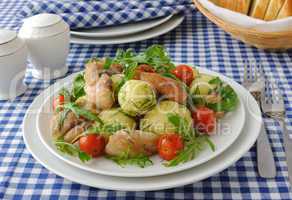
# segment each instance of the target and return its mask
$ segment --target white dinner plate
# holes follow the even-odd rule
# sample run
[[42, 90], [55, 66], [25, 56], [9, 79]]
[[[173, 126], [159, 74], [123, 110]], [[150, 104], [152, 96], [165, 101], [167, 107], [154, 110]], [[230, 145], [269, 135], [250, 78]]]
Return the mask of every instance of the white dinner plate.
[[169, 15], [169, 16], [157, 18], [155, 19], [142, 21], [140, 22], [130, 23], [113, 26], [103, 27], [99, 28], [83, 29], [73, 30], [69, 32], [73, 35], [87, 37], [115, 37], [119, 36], [132, 34], [150, 29], [159, 25], [165, 22], [170, 19], [173, 15]]
[[120, 44], [134, 42], [140, 41], [152, 38], [166, 33], [177, 27], [177, 26], [181, 24], [184, 19], [184, 15], [179, 14], [171, 17], [170, 19], [163, 23], [151, 29], [140, 32], [133, 34], [115, 37], [109, 37], [111, 38], [103, 37], [94, 37], [96, 38], [88, 37], [83, 37], [79, 36], [71, 35], [71, 43], [82, 44], [93, 44], [97, 45], [116, 44]]
[[[245, 109], [242, 101], [239, 97], [238, 107], [232, 112], [227, 114], [223, 119], [219, 121], [216, 134], [210, 137], [216, 148], [214, 153], [208, 146], [198, 154], [196, 158], [190, 161], [174, 167], [165, 167], [161, 159], [158, 155], [150, 157], [154, 164], [145, 168], [141, 168], [136, 166], [129, 166], [121, 167], [114, 162], [103, 157], [93, 159], [87, 163], [83, 163], [76, 157], [65, 155], [56, 149], [51, 134], [51, 127], [50, 122], [53, 116], [52, 106], [54, 97], [59, 93], [60, 87], [52, 86], [54, 89], [48, 98], [44, 102], [40, 108], [36, 121], [38, 133], [43, 145], [52, 153], [57, 157], [70, 164], [81, 169], [99, 174], [124, 177], [141, 177], [156, 176], [179, 172], [199, 165], [212, 159], [217, 156], [229, 147], [237, 138], [240, 134], [244, 125], [245, 119]], [[233, 86], [238, 83], [226, 77], [202, 68], [196, 68], [201, 72], [219, 76], [223, 80], [233, 87]], [[72, 84], [75, 74], [70, 76], [62, 87], [69, 88]]]
[[27, 148], [36, 160], [49, 170], [60, 176], [72, 181], [78, 183], [93, 187], [113, 190], [134, 191], [149, 191], [165, 189], [176, 187], [196, 182], [202, 180], [222, 171], [234, 163], [244, 155], [251, 147], [255, 142], [259, 134], [262, 120], [260, 110], [257, 103], [247, 90], [238, 84], [236, 84], [235, 88], [240, 97], [243, 101], [247, 115], [245, 124], [242, 133], [232, 146], [215, 158], [199, 166], [177, 173], [160, 176], [140, 178], [125, 178], [101, 175], [94, 173], [88, 172], [72, 166], [61, 160], [47, 150], [47, 148], [42, 145], [36, 129], [36, 112], [42, 104], [44, 99], [50, 94], [50, 89], [46, 90], [36, 98], [30, 106], [24, 118], [22, 128], [24, 141]]

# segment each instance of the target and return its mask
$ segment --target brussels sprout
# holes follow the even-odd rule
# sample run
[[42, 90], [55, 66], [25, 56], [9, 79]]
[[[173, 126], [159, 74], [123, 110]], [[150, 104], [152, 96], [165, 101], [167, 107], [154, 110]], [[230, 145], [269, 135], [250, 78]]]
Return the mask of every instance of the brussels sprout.
[[115, 74], [111, 76], [112, 84], [112, 88], [114, 92], [116, 92], [119, 86], [123, 79], [124, 75], [122, 74]]
[[207, 95], [212, 90], [216, 87], [216, 84], [211, 84], [208, 82], [215, 78], [216, 77], [204, 74], [200, 74], [199, 76], [195, 78], [193, 82], [191, 84], [190, 88], [190, 92], [191, 94], [202, 95]]
[[120, 90], [118, 96], [118, 101], [122, 109], [125, 113], [130, 115], [133, 116], [142, 115], [146, 113], [148, 111], [155, 105], [156, 105], [156, 96], [154, 91], [150, 84], [144, 81], [138, 80], [130, 80], [125, 83]]
[[181, 118], [185, 119], [187, 123], [191, 126], [192, 124], [192, 119], [190, 111], [188, 110], [186, 106], [177, 103], [177, 102], [166, 100], [168, 101], [163, 101], [161, 102], [145, 115], [143, 119], [140, 120], [140, 129], [144, 131], [152, 132], [158, 134], [162, 134], [167, 133], [176, 132], [176, 127], [168, 120], [169, 114], [176, 114], [180, 116]]
[[121, 111], [121, 108], [113, 108], [111, 109], [102, 111], [99, 115], [99, 118], [106, 124], [119, 124], [123, 127], [130, 130], [134, 129], [136, 127], [136, 123], [134, 119], [130, 117]]

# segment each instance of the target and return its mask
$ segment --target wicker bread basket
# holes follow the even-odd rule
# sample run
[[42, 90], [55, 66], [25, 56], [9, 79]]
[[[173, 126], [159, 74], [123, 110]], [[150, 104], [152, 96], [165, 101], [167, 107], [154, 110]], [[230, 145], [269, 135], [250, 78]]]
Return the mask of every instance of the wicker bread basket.
[[260, 32], [253, 29], [250, 29], [238, 26], [225, 21], [221, 19], [214, 15], [205, 8], [203, 6], [198, 0], [193, 0], [194, 3], [199, 11], [204, 15], [210, 20], [235, 38], [245, 43], [255, 47], [263, 49], [278, 50], [283, 50], [287, 49], [292, 48], [292, 29], [291, 27], [291, 31], [279, 32]]

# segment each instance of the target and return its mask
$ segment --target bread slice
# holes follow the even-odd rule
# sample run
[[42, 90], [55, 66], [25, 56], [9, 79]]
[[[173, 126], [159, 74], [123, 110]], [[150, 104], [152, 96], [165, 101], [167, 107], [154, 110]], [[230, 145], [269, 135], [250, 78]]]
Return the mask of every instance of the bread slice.
[[265, 15], [264, 20], [268, 21], [275, 20], [277, 17], [279, 13], [285, 2], [285, 0], [270, 0], [270, 2]]
[[292, 16], [292, 0], [286, 0], [284, 4], [278, 14], [277, 19], [280, 19], [285, 18], [291, 16]]
[[264, 19], [266, 11], [268, 7], [270, 0], [253, 0], [253, 4], [252, 2], [251, 8], [249, 12], [249, 16], [260, 19]]
[[247, 15], [251, 4], [252, 2], [252, 0], [237, 0], [237, 2], [238, 2], [236, 6], [236, 10], [235, 11], [242, 13]]
[[218, 0], [218, 5], [227, 9], [234, 11], [236, 11], [237, 3], [238, 0]]

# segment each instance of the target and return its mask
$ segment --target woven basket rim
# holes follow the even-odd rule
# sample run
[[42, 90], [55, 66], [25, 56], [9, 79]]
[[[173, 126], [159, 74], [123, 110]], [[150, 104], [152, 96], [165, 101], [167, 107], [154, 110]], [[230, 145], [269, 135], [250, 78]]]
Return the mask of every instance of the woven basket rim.
[[[254, 30], [253, 28], [244, 28], [240, 26], [228, 22], [228, 29], [232, 29], [236, 31], [244, 31], [246, 34], [251, 35], [258, 35], [261, 37], [268, 37], [266, 38], [273, 37], [277, 37], [291, 35], [292, 37], [292, 31], [288, 31], [272, 32], [267, 32]], [[211, 18], [210, 20], [217, 24], [218, 25], [223, 25], [227, 23], [227, 22], [222, 19], [219, 17], [218, 17], [212, 13], [206, 8], [197, 0], [193, 0], [194, 3], [199, 11], [203, 13], [206, 17]]]

